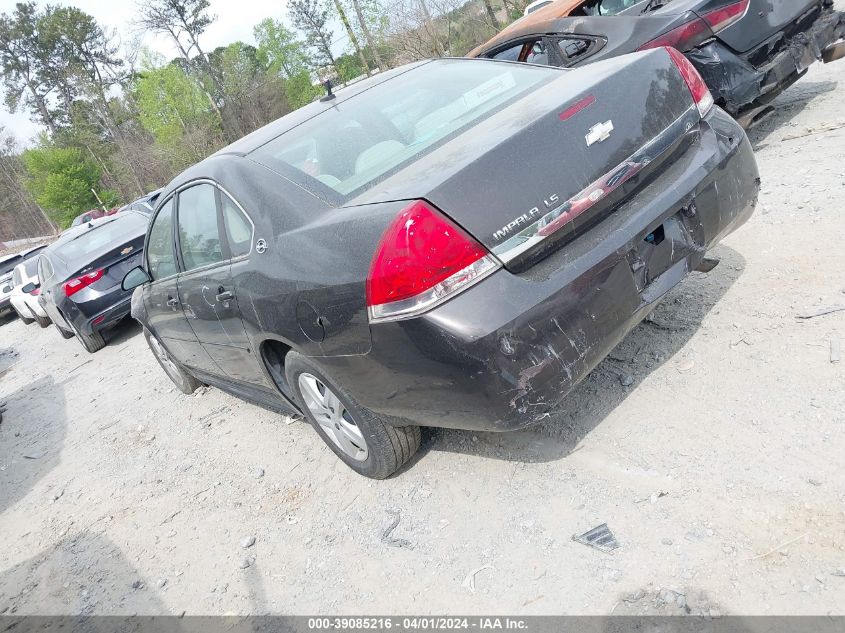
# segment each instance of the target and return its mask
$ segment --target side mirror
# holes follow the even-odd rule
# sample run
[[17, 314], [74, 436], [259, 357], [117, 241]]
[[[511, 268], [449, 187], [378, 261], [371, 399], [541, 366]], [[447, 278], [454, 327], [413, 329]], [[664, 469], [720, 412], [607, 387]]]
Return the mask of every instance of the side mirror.
[[124, 277], [121, 284], [122, 290], [127, 291], [131, 290], [142, 285], [150, 282], [151, 278], [147, 272], [142, 267], [138, 266], [130, 270]]
[[21, 289], [23, 293], [30, 294], [39, 287], [34, 283], [30, 282], [30, 283], [25, 284]]

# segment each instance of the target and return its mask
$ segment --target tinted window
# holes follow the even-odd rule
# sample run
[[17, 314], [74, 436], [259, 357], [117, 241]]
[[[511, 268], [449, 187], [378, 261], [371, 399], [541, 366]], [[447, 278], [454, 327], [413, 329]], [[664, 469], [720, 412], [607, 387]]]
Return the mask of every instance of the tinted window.
[[173, 220], [173, 200], [172, 198], [163, 205], [150, 230], [149, 241], [147, 247], [148, 271], [153, 280], [170, 276], [176, 274], [177, 269], [173, 244], [173, 234], [172, 230]]
[[20, 263], [20, 256], [14, 256], [7, 260], [0, 263], [0, 277], [12, 272], [16, 265]]
[[107, 220], [103, 221], [90, 230], [82, 231], [70, 241], [56, 245], [53, 250], [60, 259], [70, 263], [85, 259], [91, 255], [108, 247], [115, 246], [144, 234], [148, 223], [147, 217], [134, 213], [125, 213], [118, 215], [112, 216]]
[[310, 187], [320, 189], [315, 179], [343, 196], [372, 185], [389, 172], [412, 161], [465, 128], [491, 115], [510, 101], [526, 93], [540, 83], [557, 77], [556, 71], [475, 60], [439, 60], [410, 70], [335, 105], [256, 150], [253, 155]]
[[232, 257], [236, 257], [248, 254], [251, 248], [252, 236], [252, 226], [249, 220], [240, 209], [226, 194], [221, 192], [220, 196], [227, 240], [229, 245]]
[[186, 271], [207, 265], [223, 261], [214, 186], [206, 184], [200, 184], [182, 191], [179, 195], [178, 221], [180, 248]]

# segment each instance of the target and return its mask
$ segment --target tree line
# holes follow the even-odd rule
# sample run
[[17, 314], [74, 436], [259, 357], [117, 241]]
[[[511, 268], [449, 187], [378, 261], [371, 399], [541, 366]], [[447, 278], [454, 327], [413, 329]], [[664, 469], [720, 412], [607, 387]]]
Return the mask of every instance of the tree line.
[[[138, 5], [132, 41], [121, 43], [116, 33], [76, 7], [19, 2], [12, 11], [0, 15], [0, 67], [7, 110], [26, 112], [43, 130], [35, 145], [21, 151], [13, 132], [0, 128], [0, 241], [49, 233], [68, 226], [75, 216], [92, 208], [118, 206], [164, 185], [177, 173], [223, 146], [324, 94], [320, 81], [345, 82], [421, 58], [462, 55], [521, 14], [526, 1], [520, 0], [427, 0], [289, 0], [285, 16], [269, 16], [253, 27], [255, 45], [239, 41], [207, 51], [202, 45], [203, 36], [215, 19], [208, 0], [146, 0]], [[144, 32], [168, 38], [179, 55], [171, 61], [139, 45]], [[337, 54], [339, 40], [347, 42], [343, 54]]]

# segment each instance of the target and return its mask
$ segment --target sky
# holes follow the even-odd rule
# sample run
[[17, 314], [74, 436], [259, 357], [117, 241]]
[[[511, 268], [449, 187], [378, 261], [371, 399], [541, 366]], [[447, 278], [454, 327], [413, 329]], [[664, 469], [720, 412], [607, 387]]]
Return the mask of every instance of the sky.
[[[211, 12], [217, 15], [217, 20], [206, 30], [200, 42], [206, 52], [238, 40], [253, 44], [252, 28], [264, 18], [286, 19], [286, 0], [210, 0]], [[121, 41], [128, 42], [132, 36], [132, 21], [136, 13], [139, 0], [50, 0], [50, 4], [72, 5], [94, 16], [102, 26], [115, 29]], [[12, 132], [24, 144], [38, 133], [40, 127], [30, 122], [28, 113], [22, 112], [13, 114], [8, 112], [0, 100], [0, 124]], [[142, 39], [145, 46], [162, 54], [169, 59], [177, 56], [177, 49], [166, 38], [145, 34]], [[16, 0], [0, 0], [0, 14], [13, 12]], [[37, 0], [40, 6], [48, 4], [43, 0]], [[336, 39], [340, 34], [337, 27], [334, 31]]]

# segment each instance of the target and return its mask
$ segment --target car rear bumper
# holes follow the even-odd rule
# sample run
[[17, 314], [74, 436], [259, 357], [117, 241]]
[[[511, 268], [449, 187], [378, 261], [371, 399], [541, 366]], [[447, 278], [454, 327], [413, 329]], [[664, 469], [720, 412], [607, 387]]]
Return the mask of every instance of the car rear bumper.
[[515, 274], [503, 269], [448, 302], [419, 318], [371, 326], [372, 348], [368, 355], [320, 358], [329, 373], [342, 383], [362, 404], [399, 425], [404, 424], [498, 431], [514, 430], [539, 421], [576, 386], [673, 287], [699, 265], [707, 250], [749, 218], [757, 203], [759, 177], [751, 146], [743, 131], [724, 111], [716, 109], [706, 120], [692, 145], [655, 180], [598, 226], [523, 273]]
[[130, 313], [131, 301], [131, 292], [125, 292], [118, 287], [113, 292], [98, 295], [92, 300], [78, 303], [71, 300], [67, 300], [63, 308], [63, 315], [74, 330], [83, 334], [90, 335], [94, 332], [107, 330]]
[[766, 104], [800, 77], [812, 64], [821, 59], [825, 49], [845, 36], [845, 14], [827, 9], [818, 14], [808, 16], [806, 26], [788, 38], [783, 33], [776, 35], [747, 53], [739, 55], [716, 39], [685, 53], [702, 75], [713, 93], [714, 99], [734, 115], [738, 115], [748, 108]]

